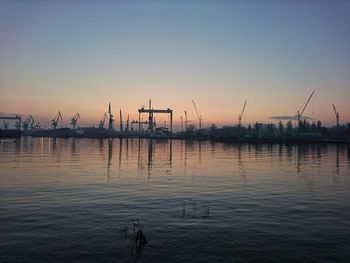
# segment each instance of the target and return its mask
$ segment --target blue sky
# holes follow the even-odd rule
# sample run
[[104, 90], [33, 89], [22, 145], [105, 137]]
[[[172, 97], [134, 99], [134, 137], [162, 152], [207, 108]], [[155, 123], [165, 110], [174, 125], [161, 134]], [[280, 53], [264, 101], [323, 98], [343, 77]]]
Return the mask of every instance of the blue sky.
[[155, 107], [173, 107], [177, 120], [185, 109], [195, 118], [191, 100], [195, 100], [204, 119], [204, 123], [235, 124], [244, 100], [248, 99], [246, 115], [242, 122], [268, 121], [268, 116], [295, 114], [312, 90], [316, 90], [315, 96], [306, 113], [331, 125], [334, 120], [331, 104], [336, 104], [341, 116], [341, 121], [350, 122], [348, 101], [350, 97], [350, 1], [0, 1], [0, 66], [1, 112], [17, 112], [35, 115], [44, 120], [49, 119], [60, 109], [68, 122], [70, 117], [79, 111], [84, 122], [96, 123], [111, 101], [116, 112], [120, 107], [135, 118], [139, 106], [147, 104], [149, 98], [153, 99]]

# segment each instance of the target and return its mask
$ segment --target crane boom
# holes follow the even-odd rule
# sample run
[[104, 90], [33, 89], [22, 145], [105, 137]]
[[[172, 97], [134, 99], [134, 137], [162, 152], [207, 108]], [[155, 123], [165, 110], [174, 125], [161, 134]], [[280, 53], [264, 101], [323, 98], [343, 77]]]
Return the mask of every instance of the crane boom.
[[200, 115], [199, 114], [195, 103], [193, 99], [192, 102], [194, 106], [195, 111], [199, 122], [199, 129], [201, 129], [202, 116]]
[[307, 101], [304, 106], [301, 112], [299, 111], [298, 110], [297, 117], [298, 121], [300, 120], [305, 110], [309, 103], [309, 102], [311, 99], [315, 91], [316, 90], [313, 90]]
[[245, 109], [247, 101], [248, 100], [245, 100], [242, 110], [241, 114], [239, 115], [238, 120], [239, 122], [238, 127], [241, 127], [241, 122]]

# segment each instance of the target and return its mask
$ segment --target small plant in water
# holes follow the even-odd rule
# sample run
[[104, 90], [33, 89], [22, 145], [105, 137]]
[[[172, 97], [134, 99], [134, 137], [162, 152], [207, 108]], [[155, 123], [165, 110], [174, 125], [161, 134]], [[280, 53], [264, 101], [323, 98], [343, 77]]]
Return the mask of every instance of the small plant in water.
[[144, 234], [143, 229], [143, 225], [138, 219], [132, 223], [133, 231], [133, 235], [131, 239], [132, 245], [132, 252], [136, 254], [138, 256], [142, 254], [145, 246], [148, 242]]
[[181, 217], [183, 220], [186, 215], [186, 204], [184, 203], [182, 207], [182, 215]]
[[197, 203], [193, 201], [192, 204], [192, 218], [196, 217], [197, 207]]
[[203, 205], [203, 218], [209, 218], [209, 206], [205, 205], [204, 207]]
[[120, 231], [119, 231], [125, 239], [126, 237], [127, 239], [129, 227], [126, 223], [123, 227], [121, 227]]
[[[200, 217], [200, 210], [202, 210], [202, 218], [209, 218], [210, 214], [210, 209], [209, 205], [198, 205], [198, 203], [194, 201], [193, 200], [190, 206], [191, 213], [191, 218], [195, 218]], [[183, 203], [182, 208], [182, 212], [181, 219], [184, 219], [186, 216], [186, 203]]]

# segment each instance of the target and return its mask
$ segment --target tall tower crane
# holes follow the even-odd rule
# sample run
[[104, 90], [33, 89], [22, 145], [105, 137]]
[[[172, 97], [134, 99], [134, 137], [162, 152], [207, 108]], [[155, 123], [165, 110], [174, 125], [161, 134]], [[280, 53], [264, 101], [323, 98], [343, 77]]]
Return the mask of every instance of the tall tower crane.
[[51, 123], [54, 128], [55, 129], [56, 129], [58, 124], [59, 120], [62, 120], [62, 116], [60, 111], [58, 111], [58, 112], [54, 118], [54, 119], [51, 120]]
[[123, 130], [123, 126], [122, 115], [122, 111], [120, 107], [120, 131], [122, 134]]
[[181, 124], [181, 132], [183, 132], [183, 118], [184, 117], [180, 116]]
[[298, 121], [300, 121], [304, 112], [310, 101], [315, 91], [314, 89], [311, 94], [305, 104], [302, 110], [300, 112], [298, 109], [297, 115], [297, 117], [296, 115]]
[[245, 100], [242, 110], [242, 111], [238, 118], [238, 128], [242, 127], [241, 126], [241, 123], [242, 119], [245, 109], [247, 101], [248, 100]]
[[104, 124], [106, 119], [107, 119], [107, 113], [105, 112], [101, 120], [100, 119], [99, 128], [104, 128]]
[[113, 128], [113, 123], [114, 121], [111, 109], [111, 103], [109, 103], [109, 111], [108, 109], [109, 117], [109, 130], [112, 130]]
[[149, 133], [153, 133], [154, 128], [155, 124], [155, 122], [153, 116], [153, 111], [150, 111], [153, 109], [151, 105], [151, 99], [149, 99], [149, 110], [148, 125], [148, 131]]
[[336, 109], [335, 105], [333, 104], [332, 104], [336, 118], [336, 122], [337, 132], [339, 129], [339, 114], [337, 110]]
[[77, 112], [71, 120], [71, 124], [73, 127], [73, 129], [75, 129], [78, 121], [79, 118], [80, 120], [80, 114], [78, 113]]
[[198, 119], [199, 123], [199, 129], [201, 129], [202, 120], [202, 116], [200, 115], [199, 114], [195, 103], [193, 99], [192, 102]]
[[129, 128], [130, 125], [130, 122], [129, 113], [128, 115], [126, 125], [126, 131], [128, 134], [129, 131], [130, 126]]

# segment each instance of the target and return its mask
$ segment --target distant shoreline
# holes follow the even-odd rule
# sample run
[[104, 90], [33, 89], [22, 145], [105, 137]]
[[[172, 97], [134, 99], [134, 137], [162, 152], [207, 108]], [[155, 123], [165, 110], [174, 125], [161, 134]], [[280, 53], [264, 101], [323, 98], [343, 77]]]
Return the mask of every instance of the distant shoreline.
[[22, 137], [45, 138], [57, 138], [61, 139], [68, 138], [85, 139], [83, 138], [92, 139], [139, 139], [170, 140], [199, 141], [206, 141], [227, 143], [238, 144], [296, 144], [294, 145], [303, 144], [350, 144], [350, 140], [335, 138], [306, 138], [294, 136], [295, 137], [275, 137], [277, 138], [269, 137], [224, 137], [202, 136], [192, 136], [180, 135], [176, 134], [163, 136], [151, 135], [144, 134], [140, 135], [134, 134], [125, 135], [121, 134], [115, 134], [99, 136], [93, 135], [82, 135], [80, 136], [62, 133], [33, 135], [23, 135], [20, 131], [14, 130], [9, 130], [5, 131], [3, 129], [0, 133], [0, 140], [13, 139], [17, 139]]

